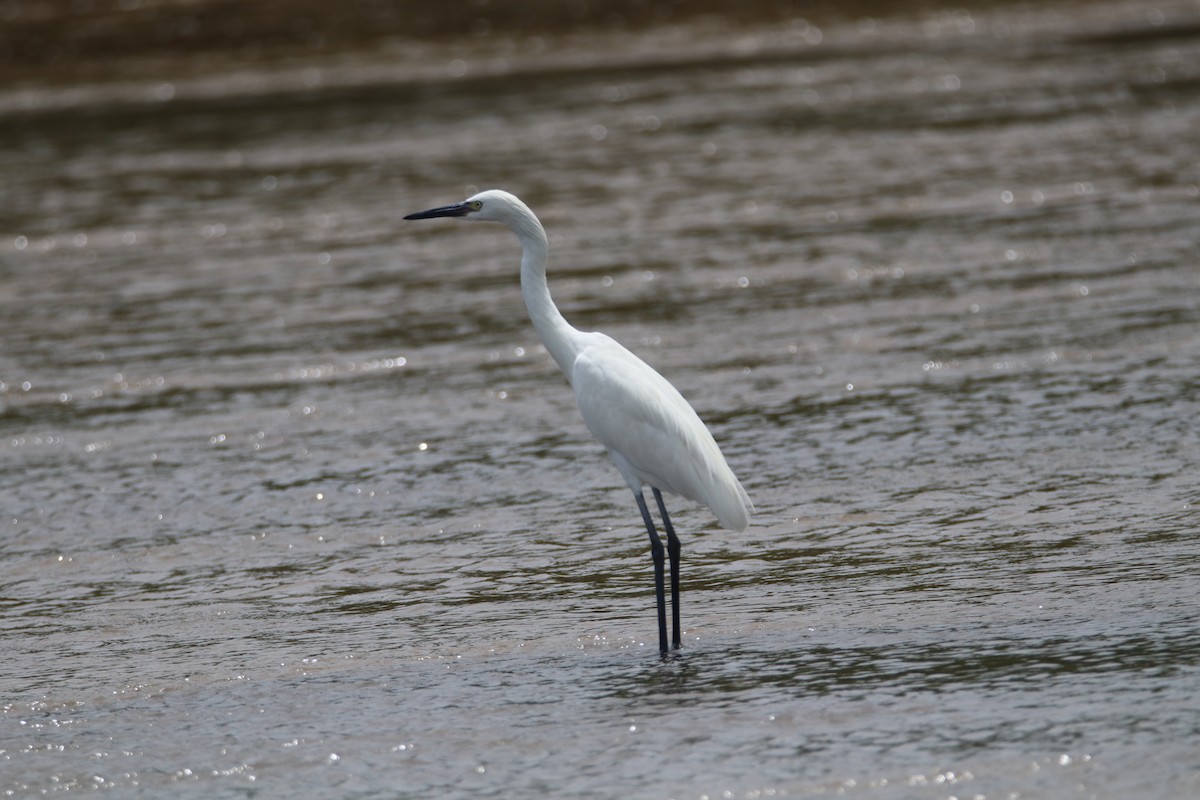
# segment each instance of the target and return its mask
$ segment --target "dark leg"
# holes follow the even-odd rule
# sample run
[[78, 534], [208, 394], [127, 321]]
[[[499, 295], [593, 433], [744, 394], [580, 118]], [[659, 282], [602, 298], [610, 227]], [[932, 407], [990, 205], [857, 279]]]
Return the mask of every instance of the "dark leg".
[[654, 564], [660, 651], [665, 654], [668, 650], [666, 629], [664, 572], [665, 560], [663, 545], [656, 531], [642, 492], [640, 490], [634, 494], [648, 531], [651, 545], [651, 551]]
[[681, 647], [680, 604], [679, 590], [680, 570], [680, 557], [681, 545], [668, 515], [661, 492], [656, 488], [652, 488], [668, 539], [667, 549], [670, 561], [671, 575], [672, 621], [672, 646], [677, 649]]

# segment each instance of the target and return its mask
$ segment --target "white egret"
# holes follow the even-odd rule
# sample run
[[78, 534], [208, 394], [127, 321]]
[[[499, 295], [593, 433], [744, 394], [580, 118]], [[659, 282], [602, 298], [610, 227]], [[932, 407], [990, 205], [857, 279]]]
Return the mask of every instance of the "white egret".
[[662, 497], [663, 491], [705, 504], [725, 528], [744, 530], [754, 507], [705, 425], [678, 391], [656, 371], [606, 334], [578, 331], [565, 320], [553, 302], [546, 281], [548, 242], [542, 225], [530, 209], [513, 194], [489, 189], [459, 203], [408, 215], [406, 220], [448, 217], [499, 222], [515, 233], [523, 248], [520, 276], [524, 300], [535, 330], [573, 388], [582, 417], [593, 435], [603, 444], [634, 495], [650, 537], [655, 576], [660, 651], [668, 652], [665, 615], [664, 549], [644, 497], [643, 486], [651, 486], [668, 540], [667, 549], [671, 567], [672, 645], [681, 647], [679, 607], [679, 557], [681, 548]]

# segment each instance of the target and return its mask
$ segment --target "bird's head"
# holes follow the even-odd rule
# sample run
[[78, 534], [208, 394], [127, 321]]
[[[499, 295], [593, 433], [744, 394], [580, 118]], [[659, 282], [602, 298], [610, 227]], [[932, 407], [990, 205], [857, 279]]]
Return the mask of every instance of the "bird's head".
[[404, 220], [415, 220], [445, 217], [451, 217], [469, 220], [493, 221], [511, 225], [518, 218], [532, 216], [528, 208], [515, 196], [502, 190], [486, 190], [456, 204], [435, 208], [405, 216]]

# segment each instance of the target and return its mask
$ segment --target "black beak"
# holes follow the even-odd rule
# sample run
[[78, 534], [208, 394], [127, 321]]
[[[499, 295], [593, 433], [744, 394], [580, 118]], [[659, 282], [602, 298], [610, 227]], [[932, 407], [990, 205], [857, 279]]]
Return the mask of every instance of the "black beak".
[[402, 219], [409, 220], [415, 220], [446, 217], [460, 217], [464, 216], [473, 210], [466, 202], [432, 209], [407, 215]]

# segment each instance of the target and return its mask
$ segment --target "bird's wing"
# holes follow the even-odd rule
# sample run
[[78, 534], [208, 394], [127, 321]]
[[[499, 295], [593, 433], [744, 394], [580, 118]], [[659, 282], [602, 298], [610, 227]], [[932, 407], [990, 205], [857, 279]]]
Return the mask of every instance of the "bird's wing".
[[589, 429], [613, 454], [626, 479], [636, 491], [644, 483], [707, 505], [726, 528], [745, 529], [753, 505], [727, 464], [715, 440], [689, 404], [669, 382], [639, 358], [607, 336], [592, 333], [592, 340], [577, 355], [570, 377], [582, 416]]

